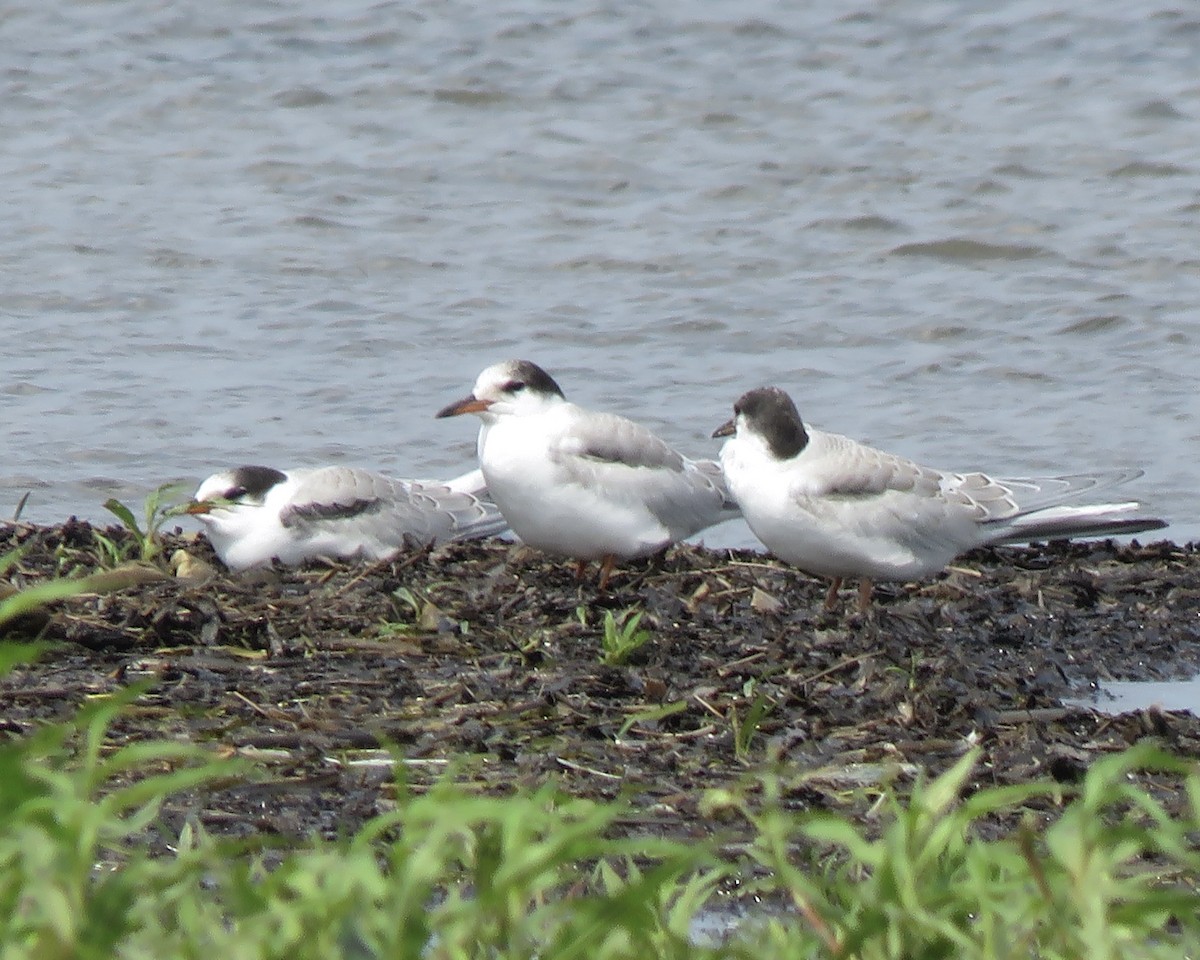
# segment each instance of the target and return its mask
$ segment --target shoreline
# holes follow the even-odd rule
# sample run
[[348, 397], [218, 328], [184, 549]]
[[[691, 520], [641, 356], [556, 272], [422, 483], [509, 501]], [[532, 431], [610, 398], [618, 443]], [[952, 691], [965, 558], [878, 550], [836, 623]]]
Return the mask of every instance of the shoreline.
[[[825, 585], [758, 553], [679, 546], [660, 558], [620, 566], [606, 591], [574, 578], [571, 566], [499, 541], [419, 549], [385, 562], [228, 574], [195, 534], [164, 533], [156, 579], [56, 603], [41, 636], [52, 644], [37, 661], [0, 677], [6, 736], [24, 736], [46, 721], [64, 718], [88, 698], [144, 680], [149, 687], [109, 730], [112, 744], [157, 737], [186, 740], [253, 760], [256, 779], [164, 807], [168, 833], [193, 816], [212, 834], [343, 835], [387, 807], [395, 793], [388, 744], [400, 754], [409, 784], [419, 791], [444, 776], [497, 793], [553, 782], [570, 795], [631, 801], [624, 832], [686, 838], [700, 832], [742, 841], [735, 826], [701, 816], [702, 795], [767, 769], [778, 771], [794, 804], [869, 820], [872, 801], [886, 785], [897, 789], [944, 771], [974, 746], [982, 752], [967, 789], [1051, 777], [1069, 789], [1099, 757], [1151, 738], [1182, 757], [1200, 758], [1200, 721], [1188, 713], [1145, 710], [1114, 716], [1060, 703], [1107, 679], [1163, 679], [1200, 673], [1200, 549], [1193, 545], [1085, 542], [975, 550], [939, 578], [914, 585], [882, 585], [870, 616], [853, 615], [851, 589], [834, 615], [820, 611]], [[5, 578], [20, 585], [101, 565], [95, 530], [122, 549], [134, 547], [129, 532], [72, 520], [56, 526], [0, 525], [0, 555], [24, 543], [27, 552]], [[637, 612], [648, 638], [621, 666], [600, 663], [605, 616], [618, 628]], [[207, 580], [168, 577], [165, 563], [177, 549], [216, 568]], [[1156, 776], [1149, 785], [1170, 810], [1186, 802], [1175, 779]]]

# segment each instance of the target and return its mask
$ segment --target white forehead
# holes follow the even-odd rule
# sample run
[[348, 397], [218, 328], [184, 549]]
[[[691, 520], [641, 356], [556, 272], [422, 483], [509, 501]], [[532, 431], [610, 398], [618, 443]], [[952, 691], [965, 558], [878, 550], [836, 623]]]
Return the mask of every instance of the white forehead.
[[215, 473], [204, 480], [196, 490], [193, 499], [199, 501], [222, 498], [236, 486], [233, 471], [228, 470]]
[[474, 385], [473, 394], [477, 397], [496, 394], [511, 381], [519, 378], [518, 364], [514, 361], [504, 361], [488, 367], [480, 373]]

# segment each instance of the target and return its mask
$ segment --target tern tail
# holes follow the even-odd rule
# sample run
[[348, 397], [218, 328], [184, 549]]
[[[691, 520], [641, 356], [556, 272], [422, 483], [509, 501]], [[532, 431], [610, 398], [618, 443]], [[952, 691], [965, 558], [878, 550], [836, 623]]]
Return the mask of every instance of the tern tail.
[[1080, 506], [1055, 506], [1017, 516], [996, 524], [995, 534], [985, 541], [990, 544], [1022, 543], [1034, 540], [1041, 540], [1128, 535], [1165, 528], [1169, 524], [1160, 518], [1128, 515], [1141, 507], [1137, 501]]

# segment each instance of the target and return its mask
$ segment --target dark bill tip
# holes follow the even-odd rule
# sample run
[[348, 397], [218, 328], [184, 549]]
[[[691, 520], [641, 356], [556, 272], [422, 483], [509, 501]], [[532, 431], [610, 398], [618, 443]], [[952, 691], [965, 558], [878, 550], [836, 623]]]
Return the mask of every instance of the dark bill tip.
[[491, 401], [478, 400], [472, 395], [446, 406], [435, 414], [435, 418], [445, 418], [470, 413], [476, 413], [484, 411], [491, 405]]
[[713, 438], [732, 436], [736, 433], [736, 418], [727, 421], [715, 430], [712, 434]]

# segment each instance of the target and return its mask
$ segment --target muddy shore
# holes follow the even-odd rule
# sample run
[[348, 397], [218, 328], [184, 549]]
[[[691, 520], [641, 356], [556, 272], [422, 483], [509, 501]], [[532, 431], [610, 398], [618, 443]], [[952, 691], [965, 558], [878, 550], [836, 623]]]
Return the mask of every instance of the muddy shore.
[[[552, 781], [574, 795], [632, 799], [626, 830], [682, 837], [715, 833], [736, 844], [740, 825], [705, 820], [698, 805], [704, 789], [734, 783], [766, 765], [781, 772], [794, 805], [867, 817], [881, 783], [905, 784], [947, 768], [974, 744], [982, 750], [972, 787], [1049, 777], [1071, 785], [1096, 758], [1150, 737], [1183, 757], [1200, 757], [1200, 721], [1190, 714], [1145, 710], [1116, 717], [1062, 703], [1105, 680], [1171, 679], [1200, 674], [1200, 550], [1194, 545], [1093, 542], [976, 551], [933, 582], [879, 588], [871, 614], [854, 614], [851, 589], [836, 614], [820, 609], [825, 585], [759, 554], [678, 547], [659, 560], [626, 564], [602, 593], [593, 580], [576, 581], [572, 567], [502, 542], [419, 549], [383, 563], [230, 574], [221, 569], [202, 537], [168, 533], [156, 570], [119, 589], [60, 602], [46, 617], [10, 624], [6, 639], [38, 635], [52, 644], [39, 661], [0, 678], [0, 729], [5, 737], [24, 736], [46, 720], [65, 717], [87, 698], [144, 679], [150, 688], [110, 731], [113, 744], [153, 737], [180, 738], [253, 759], [256, 775], [220, 790], [182, 797], [163, 813], [164, 841], [190, 817], [215, 834], [285, 838], [346, 834], [390, 804], [395, 787], [384, 744], [396, 745], [414, 788], [446, 775], [494, 792]], [[100, 564], [93, 527], [73, 520], [55, 527], [0, 525], [0, 555], [22, 544], [27, 552], [4, 577], [19, 587]], [[605, 614], [641, 610], [648, 640], [620, 666], [600, 663]], [[1171, 807], [1184, 802], [1177, 781], [1148, 774], [1145, 783]], [[181, 549], [200, 565], [196, 579], [168, 575], [167, 559]], [[131, 536], [115, 527], [100, 532], [120, 548], [132, 548]]]

